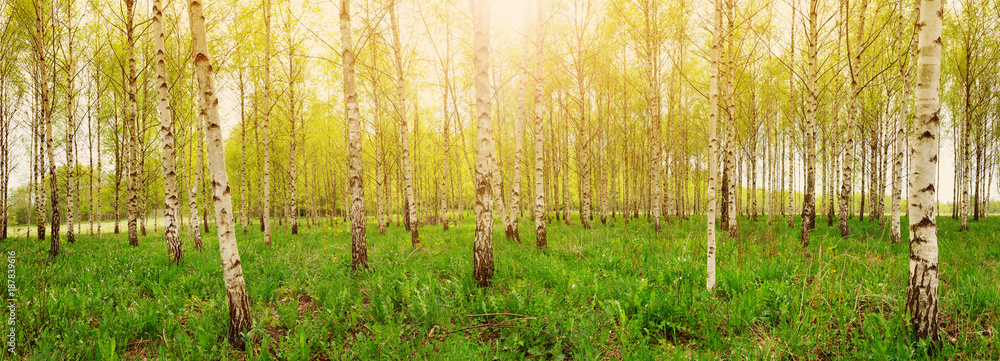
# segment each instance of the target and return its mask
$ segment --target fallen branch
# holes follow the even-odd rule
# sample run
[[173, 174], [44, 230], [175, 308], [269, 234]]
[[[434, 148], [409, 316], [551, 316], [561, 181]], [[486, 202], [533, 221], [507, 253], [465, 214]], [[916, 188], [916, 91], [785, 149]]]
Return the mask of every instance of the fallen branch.
[[528, 318], [528, 316], [518, 314], [508, 313], [488, 313], [484, 314], [474, 314], [466, 315], [466, 317], [477, 317], [496, 316], [511, 316], [523, 318]]
[[462, 331], [468, 331], [473, 329], [484, 328], [511, 328], [522, 329], [535, 330], [534, 328], [522, 327], [508, 324], [496, 323], [489, 323], [487, 324], [483, 324], [465, 327], [463, 328], [447, 332], [441, 333], [441, 335], [446, 335]]

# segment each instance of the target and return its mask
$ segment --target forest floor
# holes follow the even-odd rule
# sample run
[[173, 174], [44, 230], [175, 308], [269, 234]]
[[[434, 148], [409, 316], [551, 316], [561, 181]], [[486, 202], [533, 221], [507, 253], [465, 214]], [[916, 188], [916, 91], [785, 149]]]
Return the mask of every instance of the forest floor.
[[[368, 228], [371, 270], [354, 273], [350, 270], [350, 234], [344, 224], [301, 227], [302, 235], [292, 236], [276, 225], [273, 247], [264, 246], [259, 228], [238, 236], [253, 318], [247, 351], [235, 350], [225, 341], [228, 316], [217, 242], [208, 235], [204, 251], [195, 250], [187, 234], [183, 234], [185, 258], [182, 266], [169, 266], [163, 236], [152, 232], [135, 248], [128, 247], [125, 234], [106, 234], [99, 240], [82, 234], [74, 245], [63, 243], [62, 254], [53, 261], [47, 254], [48, 243], [17, 238], [0, 244], [4, 254], [16, 251], [16, 357], [0, 352], [0, 359], [61, 360], [86, 359], [228, 359], [232, 360], [421, 359], [765, 359], [905, 359], [926, 357], [921, 345], [911, 345], [904, 306], [908, 261], [908, 244], [889, 244], [888, 226], [852, 221], [854, 236], [843, 240], [822, 216], [806, 253], [785, 220], [773, 225], [742, 220], [740, 238], [720, 240], [716, 292], [705, 292], [704, 221], [667, 222], [664, 233], [655, 234], [644, 217], [625, 224], [620, 216], [607, 227], [595, 220], [593, 230], [553, 221], [549, 228], [549, 250], [535, 249], [533, 222], [521, 220], [522, 243], [505, 239], [499, 223], [494, 229], [495, 277], [491, 289], [476, 288], [472, 278], [472, 219], [446, 232], [436, 225], [420, 227], [424, 250], [412, 251], [408, 233], [394, 224], [381, 236], [373, 223]], [[940, 226], [942, 357], [950, 359], [995, 359], [1000, 357], [1000, 246], [996, 219], [970, 222], [971, 231], [959, 233], [957, 222], [942, 216]]]

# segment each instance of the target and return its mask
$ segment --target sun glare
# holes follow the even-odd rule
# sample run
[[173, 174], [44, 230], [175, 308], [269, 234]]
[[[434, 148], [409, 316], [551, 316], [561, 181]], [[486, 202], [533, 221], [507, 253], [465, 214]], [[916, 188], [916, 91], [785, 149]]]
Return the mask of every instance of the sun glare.
[[537, 0], [491, 0], [491, 6], [493, 26], [496, 29], [511, 33], [523, 32], [531, 14], [532, 14]]

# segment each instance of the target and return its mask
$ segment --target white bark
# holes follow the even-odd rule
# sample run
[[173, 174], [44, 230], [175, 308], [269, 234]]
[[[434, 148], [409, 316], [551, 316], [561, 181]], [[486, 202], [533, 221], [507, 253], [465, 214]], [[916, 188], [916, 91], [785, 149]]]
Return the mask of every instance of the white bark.
[[162, 154], [163, 162], [165, 202], [165, 238], [171, 263], [178, 264], [183, 260], [183, 254], [176, 217], [179, 206], [176, 177], [174, 148], [175, 144], [172, 125], [172, 110], [168, 100], [169, 92], [166, 72], [162, 6], [161, 0], [153, 0], [153, 21], [155, 49], [154, 54], [155, 67], [157, 78], [158, 104], [158, 111], [160, 123], [160, 133], [163, 150]]
[[128, 56], [127, 93], [127, 108], [126, 129], [128, 142], [126, 145], [128, 172], [127, 196], [128, 228], [128, 238], [130, 246], [138, 246], [138, 217], [140, 172], [138, 158], [138, 135], [137, 114], [136, 63], [134, 51], [135, 46], [134, 29], [134, 10], [135, 0], [125, 0], [126, 8], [126, 32], [127, 37], [126, 44]]
[[544, 172], [545, 164], [544, 160], [543, 125], [543, 105], [541, 99], [544, 83], [543, 74], [543, 45], [542, 0], [537, 0], [535, 31], [536, 36], [534, 62], [534, 94], [533, 98], [534, 108], [534, 147], [535, 167], [534, 171], [535, 193], [535, 202], [534, 217], [536, 232], [536, 247], [543, 249], [547, 247], [545, 220], [545, 176]]
[[355, 271], [359, 268], [368, 268], [368, 264], [365, 223], [366, 217], [364, 201], [361, 122], [355, 80], [355, 72], [354, 68], [355, 58], [351, 33], [350, 0], [341, 0], [340, 19], [341, 40], [343, 48], [342, 53], [344, 95], [347, 118], [349, 126], [350, 188], [350, 208], [352, 239], [352, 267]]
[[407, 206], [407, 214], [411, 235], [411, 243], [413, 247], [419, 247], [420, 243], [418, 230], [417, 211], [414, 194], [413, 183], [413, 173], [411, 165], [410, 152], [409, 130], [406, 116], [407, 110], [406, 105], [405, 82], [402, 55], [402, 46], [399, 35], [398, 18], [396, 12], [396, 1], [394, 0], [390, 6], [390, 18], [393, 31], [393, 44], [397, 81], [397, 114], [399, 121], [402, 148], [401, 152], [404, 189]]
[[707, 192], [707, 222], [706, 226], [707, 238], [707, 272], [706, 287], [708, 291], [713, 291], [716, 280], [716, 238], [715, 231], [717, 199], [716, 198], [716, 177], [718, 173], [718, 132], [717, 127], [719, 106], [718, 102], [719, 94], [718, 83], [719, 63], [721, 43], [722, 19], [722, 9], [721, 0], [714, 0], [715, 9], [710, 71], [709, 94], [709, 112], [708, 135], [709, 158]]
[[916, 67], [915, 112], [910, 152], [912, 156], [910, 186], [913, 191], [909, 195], [909, 215], [912, 238], [910, 242], [909, 275], [906, 303], [914, 340], [928, 340], [933, 349], [940, 349], [940, 340], [938, 318], [938, 286], [939, 272], [936, 215], [936, 181], [938, 161], [940, 97], [940, 68], [941, 64], [943, 8], [941, 0], [921, 0], [918, 39], [918, 55]]
[[473, 10], [474, 33], [473, 46], [474, 54], [473, 69], [476, 97], [477, 133], [475, 179], [476, 202], [475, 206], [476, 222], [473, 255], [474, 277], [480, 287], [488, 287], [494, 271], [492, 243], [493, 227], [493, 191], [491, 183], [491, 174], [495, 168], [493, 167], [492, 152], [494, 148], [493, 129], [491, 117], [491, 95], [489, 74], [490, 62], [490, 0], [477, 0], [472, 4]]
[[264, 44], [265, 48], [264, 67], [264, 88], [263, 107], [264, 112], [261, 126], [263, 134], [263, 182], [262, 186], [263, 194], [262, 198], [263, 206], [262, 204], [264, 235], [264, 243], [271, 246], [271, 212], [270, 193], [271, 189], [270, 182], [270, 170], [271, 166], [270, 153], [271, 149], [270, 144], [270, 131], [269, 126], [271, 110], [270, 87], [271, 87], [270, 72], [270, 62], [271, 56], [270, 52], [271, 26], [271, 5], [270, 0], [264, 0], [265, 22], [265, 37]]
[[229, 182], [226, 170], [224, 144], [222, 139], [221, 124], [217, 98], [214, 71], [209, 58], [204, 16], [200, 0], [192, 0], [189, 4], [189, 15], [194, 55], [194, 64], [200, 91], [199, 98], [200, 112], [207, 121], [207, 150], [212, 182], [215, 216], [224, 278], [229, 304], [229, 341], [236, 349], [243, 349], [242, 334], [250, 328], [249, 300], [247, 294], [235, 232], [235, 227]]

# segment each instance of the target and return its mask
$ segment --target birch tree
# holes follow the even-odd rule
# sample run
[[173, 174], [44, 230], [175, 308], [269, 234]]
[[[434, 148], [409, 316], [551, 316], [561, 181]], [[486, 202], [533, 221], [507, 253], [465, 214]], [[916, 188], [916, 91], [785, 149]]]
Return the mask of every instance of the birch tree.
[[396, 84], [397, 96], [396, 110], [399, 121], [401, 146], [401, 160], [405, 197], [407, 206], [405, 210], [411, 234], [411, 243], [414, 248], [420, 246], [417, 218], [417, 206], [415, 202], [413, 183], [413, 171], [411, 165], [409, 132], [407, 120], [407, 115], [405, 85], [405, 78], [402, 54], [402, 45], [400, 40], [398, 18], [396, 10], [397, 1], [393, 0], [389, 7], [390, 18], [393, 36], [393, 48], [397, 80]]
[[74, 221], [75, 215], [75, 204], [77, 193], [74, 186], [76, 166], [74, 153], [75, 147], [75, 134], [76, 130], [75, 107], [74, 103], [76, 96], [74, 85], [76, 76], [76, 71], [74, 55], [74, 34], [73, 5], [71, 1], [66, 1], [66, 12], [67, 44], [65, 64], [66, 78], [66, 141], [64, 145], [66, 153], [66, 181], [67, 227], [66, 238], [69, 243], [75, 243]]
[[940, 78], [941, 72], [943, 5], [941, 0], [920, 0], [918, 28], [918, 56], [916, 60], [916, 78], [914, 122], [910, 148], [911, 162], [909, 203], [910, 241], [909, 278], [905, 305], [908, 312], [914, 341], [925, 340], [929, 342], [932, 350], [940, 350], [941, 344], [938, 319], [939, 309], [938, 287], [939, 283], [939, 271], [936, 214], [936, 191], [940, 114]]
[[[54, 160], [54, 147], [52, 143], [52, 134], [51, 105], [49, 96], [47, 62], [44, 39], [44, 30], [45, 24], [42, 16], [44, 4], [39, 0], [33, 0], [35, 15], [35, 28], [34, 39], [38, 65], [37, 80], [41, 90], [41, 115], [40, 126], [44, 125], [43, 141], [39, 145], [44, 142], [50, 164], [49, 170], [52, 204], [52, 231], [50, 235], [50, 248], [49, 252], [52, 257], [58, 256], [60, 249], [60, 242], [58, 232], [59, 223], [58, 192], [56, 177], [56, 168]], [[39, 229], [39, 239], [44, 239], [45, 235], [43, 219], [44, 211], [44, 204], [42, 200], [38, 205]], [[39, 149], [39, 164], [42, 164], [41, 149]], [[39, 186], [39, 193], [43, 192], [43, 188]]]
[[362, 147], [362, 133], [354, 67], [355, 57], [351, 35], [351, 19], [350, 8], [351, 0], [340, 0], [340, 26], [342, 49], [342, 58], [344, 97], [349, 131], [349, 152], [350, 208], [352, 239], [352, 267], [355, 271], [359, 268], [368, 268], [368, 264], [365, 223], [366, 217], [364, 202]]
[[[136, 94], [137, 90], [136, 62], [135, 55], [135, 25], [134, 20], [135, 0], [124, 0], [126, 7], [126, 42], [128, 62], [127, 79], [127, 117], [124, 126], [128, 141], [126, 146], [128, 177], [127, 185], [128, 199], [128, 238], [130, 246], [138, 246], [138, 217], [140, 172], [138, 159], [139, 145], [138, 137], [137, 104]], [[54, 184], [55, 170], [52, 174]], [[53, 217], [54, 224], [57, 218]]]
[[534, 108], [534, 168], [535, 200], [534, 219], [536, 231], [536, 248], [543, 249], [547, 247], [545, 216], [546, 203], [545, 186], [545, 157], [543, 137], [544, 133], [543, 124], [543, 112], [542, 95], [544, 83], [543, 72], [543, 65], [544, 55], [543, 51], [544, 35], [544, 28], [542, 14], [543, 0], [536, 0], [535, 39], [534, 70], [533, 82], [534, 88], [533, 100]]
[[718, 173], [718, 131], [717, 127], [719, 107], [718, 101], [719, 95], [718, 77], [721, 46], [722, 18], [722, 0], [714, 0], [714, 27], [712, 35], [712, 43], [709, 88], [708, 146], [709, 152], [708, 160], [707, 207], [707, 221], [706, 225], [707, 239], [707, 272], [706, 287], [709, 292], [714, 289], [716, 278], [716, 237], [715, 233], [716, 213], [716, 206], [718, 202], [716, 198], [716, 177]]
[[805, 167], [806, 173], [804, 189], [800, 239], [803, 247], [808, 247], [815, 214], [815, 195], [816, 151], [815, 147], [816, 137], [816, 116], [818, 91], [817, 86], [817, 79], [819, 74], [817, 60], [817, 49], [819, 38], [818, 28], [819, 22], [817, 13], [819, 4], [818, 0], [810, 0], [807, 43], [806, 96], [806, 104], [805, 131], [803, 144], [804, 148]]
[[154, 54], [155, 69], [157, 74], [158, 112], [160, 123], [160, 136], [162, 144], [162, 150], [165, 204], [164, 219], [165, 225], [164, 229], [166, 242], [171, 263], [178, 264], [183, 260], [183, 253], [181, 241], [178, 234], [177, 215], [179, 204], [175, 167], [175, 158], [174, 149], [175, 143], [173, 131], [172, 109], [168, 100], [169, 94], [166, 70], [162, 4], [161, 0], [154, 0], [152, 5], [154, 38], [155, 47]]
[[[912, 28], [909, 41], [904, 44], [907, 53], [905, 61], [901, 61], [899, 70], [902, 81], [902, 94], [898, 103], [898, 110], [896, 118], [896, 138], [893, 165], [892, 215], [890, 237], [892, 243], [900, 243], [901, 235], [900, 216], [904, 154], [906, 146], [906, 123], [910, 108], [910, 99], [913, 77], [912, 72], [917, 49], [917, 27], [913, 25], [918, 16], [919, 6], [913, 6], [910, 20], [905, 17], [907, 0], [899, 0], [899, 25], [900, 34], [905, 34], [907, 28]], [[913, 2], [918, 5], [919, 0]], [[900, 39], [906, 38], [900, 35]]]
[[472, 5], [474, 29], [473, 48], [474, 53], [473, 68], [476, 99], [477, 131], [475, 177], [476, 211], [476, 222], [473, 255], [474, 278], [480, 287], [488, 287], [494, 271], [492, 243], [493, 215], [493, 190], [491, 184], [492, 160], [494, 145], [491, 115], [491, 98], [489, 72], [490, 64], [490, 0], [476, 0]]
[[270, 0], [264, 0], [264, 7], [265, 35], [264, 46], [265, 50], [264, 61], [264, 83], [263, 110], [264, 112], [261, 127], [263, 135], [263, 177], [262, 192], [263, 190], [262, 202], [264, 241], [265, 245], [271, 245], [270, 194], [271, 189], [270, 184], [270, 170], [271, 166], [270, 151], [270, 129], [269, 125], [270, 121], [271, 107], [270, 91], [271, 87], [270, 70], [270, 65], [271, 53], [270, 49], [271, 29], [271, 4]]
[[288, 75], [289, 107], [290, 135], [289, 140], [289, 179], [288, 184], [289, 190], [289, 194], [286, 205], [290, 216], [289, 225], [292, 235], [297, 235], [299, 226], [298, 219], [298, 185], [297, 142], [298, 138], [297, 121], [298, 115], [296, 111], [297, 105], [295, 87], [297, 80], [297, 70], [295, 66], [294, 52], [295, 48], [293, 43], [291, 2], [287, 9], [287, 28]]
[[193, 45], [195, 70], [200, 92], [199, 97], [199, 110], [207, 121], [208, 157], [212, 180], [213, 195], [222, 267], [229, 306], [229, 326], [228, 339], [234, 348], [243, 349], [245, 345], [241, 335], [251, 328], [251, 318], [249, 310], [249, 300], [244, 279], [235, 232], [235, 224], [233, 220], [233, 210], [229, 182], [226, 170], [224, 145], [222, 139], [221, 122], [218, 107], [214, 70], [208, 53], [207, 38], [201, 0], [191, 0], [189, 4], [189, 18]]
[[[849, 60], [849, 70], [851, 89], [850, 105], [848, 113], [848, 119], [844, 141], [843, 169], [841, 177], [841, 190], [839, 198], [838, 226], [842, 237], [847, 237], [850, 233], [849, 223], [850, 215], [850, 202], [853, 191], [854, 140], [855, 136], [852, 133], [855, 128], [861, 108], [860, 101], [862, 86], [860, 77], [861, 67], [861, 57], [864, 47], [864, 30], [867, 1], [859, 1], [860, 11], [858, 21], [858, 28], [856, 34], [856, 44], [851, 51], [851, 45], [847, 45]], [[849, 3], [845, 0], [844, 7], [849, 9]], [[847, 20], [844, 20], [846, 26]]]

